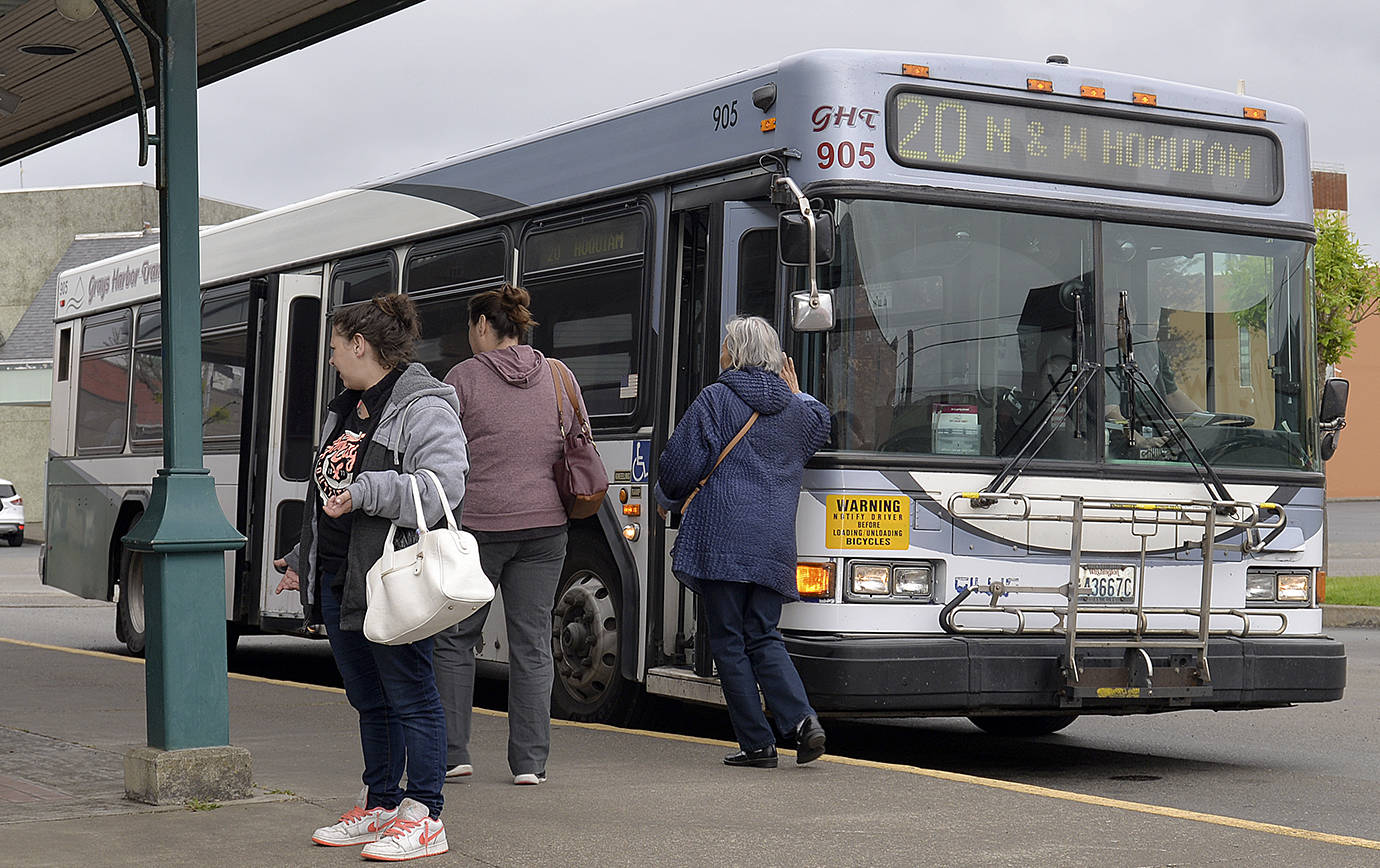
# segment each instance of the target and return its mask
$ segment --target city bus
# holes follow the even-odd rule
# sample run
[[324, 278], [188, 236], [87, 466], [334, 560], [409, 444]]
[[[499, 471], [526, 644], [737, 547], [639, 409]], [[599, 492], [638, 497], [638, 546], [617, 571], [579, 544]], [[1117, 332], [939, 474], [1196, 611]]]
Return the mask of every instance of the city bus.
[[[721, 704], [698, 604], [670, 573], [677, 519], [659, 520], [652, 495], [660, 450], [687, 405], [715, 376], [723, 324], [739, 313], [774, 322], [807, 390], [831, 409], [833, 436], [806, 469], [796, 515], [800, 601], [785, 606], [780, 628], [816, 709], [825, 715], [966, 716], [988, 733], [1048, 734], [1084, 715], [1262, 708], [1340, 699], [1345, 685], [1345, 647], [1322, 633], [1324, 460], [1336, 448], [1346, 384], [1318, 381], [1311, 294], [1312, 205], [1305, 119], [1295, 108], [1247, 96], [1069, 65], [902, 52], [818, 50], [203, 233], [203, 387], [207, 457], [224, 509], [250, 541], [226, 560], [227, 631], [313, 632], [295, 598], [275, 594], [271, 560], [292, 545], [301, 519], [315, 430], [336, 380], [324, 360], [330, 312], [384, 290], [410, 293], [422, 314], [418, 359], [439, 377], [467, 356], [466, 301], [511, 280], [528, 289], [538, 323], [530, 342], [576, 371], [611, 482], [600, 513], [572, 523], [567, 561], [553, 602], [554, 712], [573, 719], [628, 722], [648, 694]], [[133, 651], [143, 641], [139, 562], [120, 540], [142, 509], [159, 458], [155, 251], [146, 250], [63, 274], [60, 282], [44, 581], [88, 597], [116, 599], [120, 636]], [[500, 674], [508, 656], [502, 617], [489, 617], [479, 660]]]

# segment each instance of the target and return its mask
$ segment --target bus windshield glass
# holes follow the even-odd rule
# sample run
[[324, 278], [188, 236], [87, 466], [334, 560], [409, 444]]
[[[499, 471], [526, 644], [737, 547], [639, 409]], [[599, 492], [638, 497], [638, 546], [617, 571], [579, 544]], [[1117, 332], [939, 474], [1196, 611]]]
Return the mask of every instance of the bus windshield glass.
[[[1174, 415], [1210, 463], [1221, 466], [1315, 469], [1317, 449], [1312, 408], [1317, 404], [1313, 386], [1314, 354], [1303, 302], [1308, 280], [1308, 246], [1303, 242], [1198, 231], [1105, 223], [1103, 317], [1105, 341], [1107, 459], [1111, 461], [1185, 462], [1191, 459], [1165, 414]], [[1128, 381], [1125, 354], [1116, 339], [1123, 293], [1134, 361], [1145, 377]]]
[[[1312, 365], [1302, 311], [1308, 249], [1306, 243], [1116, 224], [1102, 226], [1101, 273], [1092, 220], [867, 199], [835, 201], [838, 251], [827, 282], [835, 292], [836, 329], [810, 340], [815, 383], [834, 416], [833, 450], [999, 458], [1015, 455], [1034, 438], [1040, 460], [1187, 463], [1192, 459], [1148, 389], [1123, 394], [1124, 367], [1115, 340], [1119, 301], [1124, 290], [1134, 334], [1134, 361], [1163, 394], [1173, 382], [1182, 394], [1165, 396], [1188, 435], [1215, 465], [1312, 470], [1316, 446], [1306, 432], [1313, 389], [1300, 385]], [[1075, 400], [1071, 390], [1079, 363], [1104, 364], [1105, 401]]]

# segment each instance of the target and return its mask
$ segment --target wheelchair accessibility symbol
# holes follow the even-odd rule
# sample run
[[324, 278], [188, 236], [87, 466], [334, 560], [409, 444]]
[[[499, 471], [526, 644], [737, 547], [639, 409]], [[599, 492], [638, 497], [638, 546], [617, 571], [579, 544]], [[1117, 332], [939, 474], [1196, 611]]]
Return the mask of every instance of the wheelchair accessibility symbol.
[[633, 453], [631, 471], [631, 482], [635, 484], [645, 483], [649, 477], [650, 445], [650, 440], [638, 440], [633, 442]]

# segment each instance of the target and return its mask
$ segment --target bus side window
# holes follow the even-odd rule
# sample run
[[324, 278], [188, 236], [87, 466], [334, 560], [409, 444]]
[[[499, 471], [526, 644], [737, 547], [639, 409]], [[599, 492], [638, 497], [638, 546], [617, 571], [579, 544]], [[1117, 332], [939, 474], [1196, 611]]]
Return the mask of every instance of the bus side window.
[[125, 310], [89, 318], [83, 323], [82, 350], [78, 378], [76, 445], [80, 453], [121, 451], [124, 447], [130, 382], [131, 311]]
[[404, 289], [416, 302], [422, 334], [415, 347], [416, 358], [437, 378], [444, 378], [453, 366], [472, 356], [468, 342], [468, 303], [475, 293], [497, 288], [503, 283], [509, 248], [504, 235], [491, 235], [485, 239], [451, 238], [416, 246], [409, 254], [403, 272]]
[[530, 342], [539, 350], [566, 363], [579, 381], [588, 412], [597, 425], [598, 417], [627, 417], [635, 411], [639, 388], [638, 371], [643, 349], [646, 286], [647, 218], [641, 210], [629, 210], [616, 215], [549, 230], [541, 229], [524, 239], [523, 286], [530, 293], [532, 311], [537, 323]]
[[60, 330], [57, 379], [60, 382], [66, 382], [69, 378], [69, 373], [71, 349], [71, 327]]
[[778, 228], [773, 227], [748, 230], [739, 241], [738, 266], [738, 313], [759, 316], [772, 323], [776, 322], [776, 293]]

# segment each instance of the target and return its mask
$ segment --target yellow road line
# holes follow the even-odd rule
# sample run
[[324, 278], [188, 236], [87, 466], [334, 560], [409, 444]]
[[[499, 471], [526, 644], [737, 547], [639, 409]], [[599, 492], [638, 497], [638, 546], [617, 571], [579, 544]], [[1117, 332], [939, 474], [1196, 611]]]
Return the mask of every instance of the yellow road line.
[[[932, 769], [846, 757], [826, 756], [819, 761], [872, 769], [891, 771], [955, 783], [960, 783], [1027, 795], [1208, 824], [1323, 843], [1380, 850], [1380, 841], [1358, 837], [1334, 834], [1201, 812], [1061, 790], [1035, 785]], [[648, 737], [667, 741], [728, 747], [735, 747], [734, 742], [638, 729], [629, 729], [603, 724], [553, 720], [553, 726], [557, 726]], [[142, 659], [115, 654], [31, 642], [0, 637], [0, 642], [21, 646], [143, 664]], [[341, 694], [343, 689], [262, 677], [230, 673], [229, 678]], [[506, 718], [506, 713], [476, 708], [475, 713]], [[782, 750], [784, 755], [794, 755], [794, 751]]]

